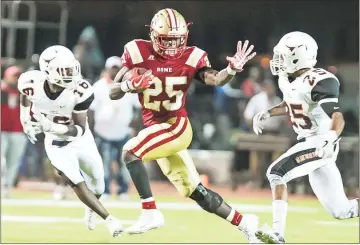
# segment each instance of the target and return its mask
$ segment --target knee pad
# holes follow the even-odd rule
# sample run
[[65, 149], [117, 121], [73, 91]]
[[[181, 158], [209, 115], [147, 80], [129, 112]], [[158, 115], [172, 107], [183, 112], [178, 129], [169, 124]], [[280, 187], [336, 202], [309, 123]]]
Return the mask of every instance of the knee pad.
[[287, 188], [287, 184], [286, 181], [283, 179], [284, 178], [278, 175], [267, 173], [267, 177], [269, 181], [271, 188], [273, 188], [278, 185], [285, 185]]
[[215, 192], [214, 192], [209, 189], [208, 189], [201, 184], [199, 184], [190, 196], [190, 198], [197, 202], [198, 205], [205, 210], [211, 213], [214, 213], [219, 207], [222, 204], [223, 200], [221, 196]]

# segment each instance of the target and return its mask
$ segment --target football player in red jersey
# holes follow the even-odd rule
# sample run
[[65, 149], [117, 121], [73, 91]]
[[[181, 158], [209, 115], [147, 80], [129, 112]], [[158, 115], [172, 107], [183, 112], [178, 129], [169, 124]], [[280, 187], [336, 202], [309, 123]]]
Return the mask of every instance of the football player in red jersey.
[[[129, 140], [124, 147], [122, 156], [142, 201], [142, 213], [138, 222], [126, 230], [130, 233], [141, 233], [164, 225], [164, 218], [156, 206], [150, 187], [147, 172], [142, 162], [156, 160], [162, 171], [182, 195], [190, 198], [197, 202], [204, 210], [217, 215], [227, 220], [244, 232], [249, 242], [257, 242], [255, 236], [258, 225], [258, 220], [257, 216], [250, 214], [243, 215], [226, 203], [220, 195], [202, 185], [197, 171], [187, 149], [192, 139], [192, 131], [185, 107], [186, 95], [191, 82], [194, 77], [208, 85], [219, 86], [224, 85], [232, 79], [237, 72], [241, 72], [246, 62], [253, 58], [257, 53], [252, 53], [254, 46], [248, 47], [248, 41], [238, 42], [236, 54], [232, 57], [225, 57], [229, 63], [228, 67], [219, 72], [211, 68], [206, 52], [194, 46], [186, 47], [188, 36], [188, 24], [180, 13], [175, 10], [167, 8], [156, 13], [151, 22], [150, 29], [150, 35], [151, 41], [136, 39], [126, 44], [122, 55], [123, 67], [118, 73], [110, 90], [110, 99], [119, 99], [127, 92], [139, 91], [139, 99], [142, 105], [143, 119], [145, 127], [137, 136]], [[144, 68], [150, 70], [140, 76], [134, 68]], [[129, 70], [133, 70], [126, 80], [122, 78]]]

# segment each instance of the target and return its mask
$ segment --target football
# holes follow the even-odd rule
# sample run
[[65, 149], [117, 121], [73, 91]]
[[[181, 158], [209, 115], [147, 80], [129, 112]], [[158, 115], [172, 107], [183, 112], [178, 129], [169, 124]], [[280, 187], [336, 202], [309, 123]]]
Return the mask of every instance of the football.
[[[133, 72], [135, 72], [132, 70], [137, 70], [137, 73], [140, 75], [144, 74], [147, 70], [148, 69], [142, 68], [134, 68], [125, 73], [122, 79], [122, 82], [128, 79], [129, 77], [132, 73]], [[144, 91], [146, 89], [140, 89], [142, 90], [138, 90], [130, 92], [131, 93], [140, 93]]]

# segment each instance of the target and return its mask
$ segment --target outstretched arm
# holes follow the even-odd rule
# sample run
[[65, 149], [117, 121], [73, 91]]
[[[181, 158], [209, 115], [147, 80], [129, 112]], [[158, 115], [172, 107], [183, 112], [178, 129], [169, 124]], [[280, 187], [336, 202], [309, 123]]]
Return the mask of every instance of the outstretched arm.
[[285, 101], [282, 101], [281, 103], [269, 109], [268, 108], [269, 115], [270, 117], [277, 116], [282, 116], [287, 114], [287, 109]]
[[199, 70], [196, 76], [201, 79], [205, 83], [209, 85], [218, 86], [222, 86], [229, 82], [236, 74], [237, 72], [241, 72], [243, 70], [243, 66], [256, 55], [256, 52], [251, 53], [254, 47], [252, 44], [248, 49], [249, 42], [247, 41], [242, 45], [242, 41], [238, 41], [237, 50], [236, 54], [232, 57], [225, 57], [229, 63], [228, 67], [224, 69], [219, 72], [209, 67], [205, 67]]

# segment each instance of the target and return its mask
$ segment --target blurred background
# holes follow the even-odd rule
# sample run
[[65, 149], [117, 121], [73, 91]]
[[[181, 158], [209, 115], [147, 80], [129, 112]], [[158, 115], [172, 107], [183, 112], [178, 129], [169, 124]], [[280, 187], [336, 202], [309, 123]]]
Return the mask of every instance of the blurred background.
[[[254, 135], [252, 129], [252, 117], [266, 105], [271, 106], [280, 102], [282, 98], [276, 78], [271, 75], [269, 67], [273, 47], [285, 33], [298, 30], [305, 32], [314, 37], [319, 46], [317, 66], [336, 74], [341, 83], [340, 103], [346, 122], [337, 164], [342, 174], [346, 192], [353, 196], [359, 184], [358, 132], [359, 126], [359, 28], [358, 1], [343, 0], [339, 1], [243, 1], [200, 2], [189, 1], [1, 1], [1, 54], [2, 162], [5, 185], [9, 190], [13, 187], [54, 191], [54, 199], [66, 199], [64, 185], [57, 177], [46, 156], [42, 142], [32, 145], [22, 133], [21, 127], [13, 126], [18, 124], [18, 99], [14, 87], [21, 72], [38, 68], [39, 54], [47, 47], [58, 44], [65, 45], [73, 51], [81, 63], [82, 75], [93, 84], [102, 79], [111, 79], [111, 69], [117, 67], [116, 56], [105, 65], [109, 57], [122, 55], [124, 44], [133, 39], [149, 39], [147, 25], [156, 12], [165, 7], [177, 9], [188, 22], [194, 23], [190, 28], [188, 45], [195, 45], [208, 52], [210, 61], [214, 68], [220, 70], [227, 66], [225, 56], [234, 54], [238, 40], [250, 40], [258, 54], [251, 63], [226, 86], [217, 88], [203, 85], [194, 80], [187, 99], [187, 108], [195, 135], [190, 147], [192, 156], [205, 184], [222, 187], [236, 193], [244, 188], [270, 190], [265, 175], [267, 167], [293, 144], [296, 138], [288, 118], [278, 118], [268, 123], [265, 134], [261, 136]], [[124, 125], [124, 133], [109, 146], [109, 141], [96, 132], [96, 117], [91, 116], [99, 148], [108, 167], [109, 195], [114, 194], [125, 200], [129, 198], [128, 192], [134, 190], [118, 156], [124, 140], [141, 130], [142, 126], [138, 105], [128, 100], [128, 107], [134, 107], [128, 114], [130, 118]], [[313, 195], [305, 176], [294, 181], [289, 186], [292, 193]], [[147, 167], [153, 183], [163, 184], [166, 180], [155, 163], [148, 163]], [[266, 93], [267, 101], [262, 101], [255, 96]], [[5, 196], [11, 198], [10, 190]], [[93, 107], [93, 113], [100, 109]]]

